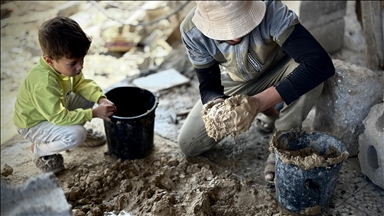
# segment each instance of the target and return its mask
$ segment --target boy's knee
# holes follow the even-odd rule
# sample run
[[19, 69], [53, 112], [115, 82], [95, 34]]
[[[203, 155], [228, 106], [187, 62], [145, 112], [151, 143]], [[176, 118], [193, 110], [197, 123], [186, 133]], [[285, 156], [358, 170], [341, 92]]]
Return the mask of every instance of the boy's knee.
[[71, 138], [66, 139], [66, 144], [72, 148], [76, 147], [83, 143], [85, 140], [87, 135], [87, 131], [84, 127], [79, 125], [79, 126], [74, 127], [74, 128], [69, 136]]

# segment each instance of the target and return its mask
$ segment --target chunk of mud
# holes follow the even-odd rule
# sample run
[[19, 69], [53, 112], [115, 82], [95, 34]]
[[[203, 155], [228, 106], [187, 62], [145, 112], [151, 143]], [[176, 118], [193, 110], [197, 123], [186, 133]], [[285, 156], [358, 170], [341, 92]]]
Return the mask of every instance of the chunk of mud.
[[235, 138], [242, 133], [247, 131], [249, 129], [257, 114], [258, 109], [258, 105], [252, 100], [250, 96], [242, 95], [237, 95], [228, 98], [223, 102], [216, 103], [212, 101], [204, 105], [202, 112], [202, 116], [208, 136], [218, 141], [224, 138], [229, 135]]

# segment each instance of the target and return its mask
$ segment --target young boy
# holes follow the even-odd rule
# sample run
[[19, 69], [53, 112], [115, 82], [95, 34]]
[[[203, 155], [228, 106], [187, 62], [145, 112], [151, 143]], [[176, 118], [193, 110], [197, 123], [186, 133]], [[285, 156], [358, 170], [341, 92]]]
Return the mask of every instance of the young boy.
[[[67, 17], [55, 17], [42, 24], [38, 34], [39, 41], [43, 54], [38, 63], [29, 71], [18, 92], [13, 120], [18, 129], [18, 133], [32, 142], [31, 149], [34, 155], [34, 163], [40, 172], [51, 172], [58, 173], [64, 169], [63, 158], [59, 152], [79, 146], [93, 147], [103, 145], [106, 141], [105, 136], [100, 133], [85, 129], [83, 125], [94, 118], [99, 118], [110, 121], [109, 116], [113, 115], [117, 110], [114, 104], [106, 98], [101, 89], [93, 80], [84, 78], [82, 71], [84, 58], [88, 51], [92, 40], [85, 34], [77, 22]], [[100, 104], [93, 109], [95, 103]]]

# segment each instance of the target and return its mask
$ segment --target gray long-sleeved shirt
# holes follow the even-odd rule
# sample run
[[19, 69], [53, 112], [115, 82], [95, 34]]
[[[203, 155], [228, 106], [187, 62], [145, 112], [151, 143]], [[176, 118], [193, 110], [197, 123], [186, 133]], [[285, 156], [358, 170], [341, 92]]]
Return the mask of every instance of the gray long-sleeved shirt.
[[291, 74], [276, 85], [276, 89], [282, 97], [285, 103], [289, 104], [334, 74], [334, 67], [327, 53], [305, 28], [299, 23], [297, 15], [284, 4], [280, 1], [266, 1], [267, 9], [265, 16], [262, 22], [253, 30], [249, 34], [245, 35], [240, 43], [236, 45], [231, 45], [223, 41], [218, 41], [207, 37], [193, 24], [192, 19], [195, 9], [190, 12], [182, 23], [180, 28], [182, 36], [182, 40], [186, 47], [189, 58], [196, 70], [200, 83], [200, 91], [203, 103], [218, 97], [223, 96], [223, 89], [220, 83], [220, 71], [229, 75], [233, 81], [243, 82], [253, 79], [257, 79], [262, 73], [267, 73], [269, 68], [273, 67], [284, 58], [290, 57], [300, 64]]

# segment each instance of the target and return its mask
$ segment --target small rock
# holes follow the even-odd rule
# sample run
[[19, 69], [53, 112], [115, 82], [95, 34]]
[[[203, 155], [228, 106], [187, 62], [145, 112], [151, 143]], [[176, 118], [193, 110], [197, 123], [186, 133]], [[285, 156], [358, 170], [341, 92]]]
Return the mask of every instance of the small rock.
[[110, 190], [111, 189], [107, 186], [104, 186], [103, 191], [105, 192], [109, 192]]
[[5, 164], [3, 169], [1, 173], [1, 175], [6, 177], [12, 174], [13, 172], [13, 168], [10, 166], [6, 164]]
[[73, 216], [85, 216], [85, 213], [79, 209], [73, 209], [72, 212]]
[[83, 212], [88, 212], [90, 210], [90, 206], [87, 204], [85, 205], [84, 205], [80, 207]]
[[123, 180], [124, 176], [122, 173], [118, 173], [117, 178], [121, 180], [122, 178]]
[[167, 163], [168, 166], [173, 167], [177, 166], [179, 164], [177, 160], [175, 159], [170, 159]]
[[98, 189], [102, 187], [101, 186], [99, 182], [97, 181], [94, 182], [89, 185], [94, 189]]
[[106, 182], [108, 184], [109, 184], [113, 178], [111, 178], [113, 177], [109, 175], [108, 177], [107, 175]]
[[78, 204], [86, 205], [87, 204], [91, 203], [90, 199], [86, 198], [82, 198], [80, 199], [79, 199], [75, 202]]
[[122, 181], [120, 185], [120, 192], [124, 193], [125, 192], [129, 192], [131, 191], [133, 187], [131, 181], [126, 179], [122, 180]]
[[66, 182], [67, 182], [67, 187], [70, 188], [74, 186], [75, 182], [75, 177], [74, 176], [70, 176]]
[[92, 208], [91, 211], [93, 214], [94, 215], [102, 215], [103, 213], [100, 208], [96, 206], [97, 207]]
[[67, 200], [71, 201], [75, 201], [81, 197], [82, 191], [81, 192], [80, 188], [76, 187], [72, 187], [65, 195], [66, 195]]
[[100, 177], [96, 171], [90, 171], [86, 179], [86, 183], [88, 184], [92, 184], [90, 183], [97, 181]]
[[109, 176], [107, 175], [111, 174], [111, 170], [107, 168], [107, 169], [104, 170], [104, 176]]
[[93, 212], [92, 211], [88, 211], [90, 212], [87, 212], [86, 216], [94, 216]]

